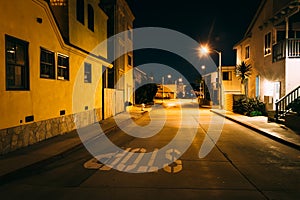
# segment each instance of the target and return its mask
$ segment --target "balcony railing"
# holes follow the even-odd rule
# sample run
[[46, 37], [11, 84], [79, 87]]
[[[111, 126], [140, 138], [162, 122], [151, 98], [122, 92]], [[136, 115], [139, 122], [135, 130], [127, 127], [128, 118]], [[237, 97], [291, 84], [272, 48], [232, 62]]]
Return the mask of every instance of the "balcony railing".
[[289, 39], [283, 40], [274, 45], [273, 46], [273, 62], [276, 62], [285, 58], [300, 58], [300, 38], [297, 38], [293, 39]]

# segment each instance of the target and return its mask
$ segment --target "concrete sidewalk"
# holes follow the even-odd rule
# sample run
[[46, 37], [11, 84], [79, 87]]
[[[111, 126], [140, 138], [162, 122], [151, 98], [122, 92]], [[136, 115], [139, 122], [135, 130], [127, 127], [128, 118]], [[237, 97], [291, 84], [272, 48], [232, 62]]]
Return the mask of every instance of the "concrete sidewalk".
[[300, 150], [300, 133], [298, 133], [292, 130], [281, 124], [278, 124], [274, 122], [268, 122], [268, 118], [264, 116], [262, 116], [250, 117], [234, 113], [229, 111], [225, 111], [217, 109], [211, 109], [211, 112], [215, 113], [224, 117], [239, 124], [244, 126], [261, 134], [272, 139], [289, 146], [298, 150]]
[[[58, 159], [75, 150], [82, 147], [82, 138], [80, 138], [77, 131], [74, 130], [66, 134], [54, 137], [49, 139], [27, 147], [19, 149], [13, 152], [0, 156], [0, 185], [6, 182], [22, 173], [22, 171], [27, 170], [35, 169], [43, 165]], [[118, 114], [116, 117], [120, 123], [125, 123], [130, 121], [130, 119], [136, 120], [142, 117], [144, 113], [151, 110], [151, 108], [145, 108], [143, 109], [139, 106], [129, 106], [126, 112]], [[107, 134], [118, 127], [113, 117], [106, 119], [99, 122], [103, 133]], [[91, 127], [97, 124], [93, 124], [84, 128], [82, 128], [87, 130]], [[94, 136], [91, 135], [89, 139]]]

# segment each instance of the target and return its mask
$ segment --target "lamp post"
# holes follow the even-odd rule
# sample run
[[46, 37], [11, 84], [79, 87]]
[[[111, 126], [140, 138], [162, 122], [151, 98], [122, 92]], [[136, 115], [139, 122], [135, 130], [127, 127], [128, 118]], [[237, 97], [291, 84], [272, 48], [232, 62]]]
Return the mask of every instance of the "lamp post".
[[164, 100], [164, 77], [162, 77], [162, 103]]
[[177, 93], [182, 95], [179, 95], [179, 98], [182, 98], [183, 96], [183, 90], [182, 81], [184, 80], [180, 77], [178, 78], [177, 89]]
[[221, 61], [222, 55], [221, 51], [214, 50], [217, 54], [218, 52], [219, 57], [219, 61], [218, 74], [219, 90], [220, 106], [221, 109], [223, 109], [223, 103], [222, 88], [222, 68]]
[[167, 75], [168, 79], [168, 84], [172, 83], [171, 82], [171, 78], [173, 77], [169, 74]]
[[[203, 101], [204, 103], [205, 95], [205, 82], [206, 81], [202, 80], [200, 84], [200, 88], [201, 87], [201, 83], [202, 83], [203, 89]], [[206, 71], [205, 72], [206, 66], [204, 65], [202, 65], [201, 68], [204, 72], [203, 74], [202, 77], [203, 80], [204, 78], [204, 76], [203, 75], [205, 75]], [[200, 91], [201, 93], [201, 88]]]
[[[218, 75], [218, 80], [219, 90], [219, 94], [220, 108], [223, 109], [223, 105], [222, 88], [222, 66], [221, 62], [222, 58], [222, 52], [220, 51], [218, 51], [214, 49], [212, 49], [214, 52], [218, 54], [219, 58]], [[209, 49], [206, 47], [201, 47], [201, 51], [202, 53], [207, 54], [209, 53]]]

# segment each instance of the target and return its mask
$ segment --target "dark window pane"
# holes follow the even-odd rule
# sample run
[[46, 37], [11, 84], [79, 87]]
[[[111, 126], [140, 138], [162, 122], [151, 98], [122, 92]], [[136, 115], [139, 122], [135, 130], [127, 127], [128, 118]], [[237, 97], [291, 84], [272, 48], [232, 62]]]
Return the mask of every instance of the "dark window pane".
[[84, 82], [87, 83], [91, 83], [92, 81], [92, 77], [91, 64], [87, 63], [84, 63]]
[[225, 72], [221, 73], [224, 75], [222, 77], [224, 81], [227, 81], [232, 79], [231, 74], [231, 72]]
[[89, 3], [88, 8], [88, 28], [93, 31], [94, 31], [94, 12], [93, 8]]
[[25, 57], [24, 52], [25, 54], [25, 49], [23, 45], [17, 45], [16, 48], [16, 60], [17, 64], [22, 65], [26, 64], [25, 63]]
[[16, 51], [15, 44], [9, 41], [7, 41], [6, 46], [6, 60], [9, 62], [15, 62], [16, 57], [15, 54], [16, 56]]
[[54, 52], [51, 52], [42, 48], [41, 47], [40, 64], [40, 77], [43, 78], [49, 78], [54, 79], [55, 77], [55, 67]]
[[22, 67], [20, 66], [16, 66], [15, 69], [15, 86], [19, 87], [23, 87], [22, 86], [24, 82], [23, 79], [24, 76], [23, 73], [24, 75], [23, 71], [24, 71]]
[[132, 58], [129, 54], [128, 57], [128, 65], [132, 66]]
[[64, 56], [60, 55], [58, 55], [58, 79], [63, 80], [69, 80], [69, 57]]
[[77, 20], [81, 23], [84, 24], [84, 0], [77, 0], [76, 11]]
[[10, 36], [5, 35], [7, 36], [5, 37], [6, 43], [5, 41], [6, 48], [5, 46], [6, 52], [6, 86], [7, 90], [28, 90], [29, 88], [29, 76], [28, 55], [28, 43], [26, 42]]

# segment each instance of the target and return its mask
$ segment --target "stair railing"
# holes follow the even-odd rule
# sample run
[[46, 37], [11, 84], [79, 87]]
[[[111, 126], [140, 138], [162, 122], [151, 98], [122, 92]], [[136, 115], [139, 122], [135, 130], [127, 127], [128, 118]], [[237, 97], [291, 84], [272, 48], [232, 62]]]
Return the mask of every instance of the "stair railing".
[[298, 87], [280, 99], [275, 103], [276, 105], [276, 111], [275, 118], [278, 123], [280, 117], [284, 117], [285, 115], [289, 110], [288, 111], [287, 106], [300, 96], [300, 86], [298, 86]]

